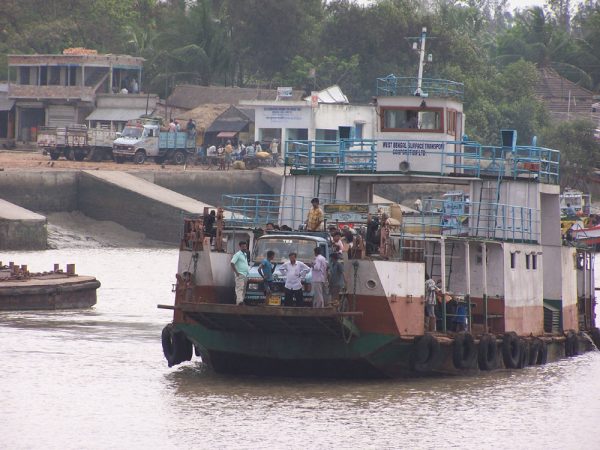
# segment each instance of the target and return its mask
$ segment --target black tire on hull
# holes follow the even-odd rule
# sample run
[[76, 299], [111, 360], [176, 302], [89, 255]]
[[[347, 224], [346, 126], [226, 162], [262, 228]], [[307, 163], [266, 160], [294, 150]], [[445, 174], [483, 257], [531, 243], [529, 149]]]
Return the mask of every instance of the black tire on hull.
[[468, 369], [473, 367], [477, 356], [477, 351], [473, 337], [470, 333], [460, 333], [455, 336], [453, 346], [453, 360], [454, 366], [458, 369]]
[[518, 368], [522, 369], [529, 365], [530, 354], [531, 348], [529, 342], [525, 340], [521, 339], [520, 338], [519, 342], [521, 349], [521, 353]]
[[502, 351], [504, 364], [506, 368], [518, 368], [521, 362], [522, 346], [520, 340], [517, 335], [513, 332], [509, 332], [504, 334], [502, 345]]
[[538, 365], [543, 365], [547, 363], [548, 349], [547, 344], [544, 340], [538, 339], [540, 343], [540, 351], [539, 351], [536, 363]]
[[534, 339], [530, 342], [529, 347], [529, 352], [528, 365], [532, 365], [530, 366], [536, 365], [538, 360], [541, 349], [541, 341], [538, 339]]
[[577, 338], [574, 332], [572, 331], [568, 331], [566, 335], [565, 342], [565, 356], [568, 357], [572, 357], [577, 355]]
[[193, 348], [192, 343], [188, 340], [183, 332], [174, 330], [172, 324], [167, 324], [162, 331], [161, 338], [164, 356], [167, 360], [169, 368], [182, 362], [191, 360], [193, 353]]
[[496, 339], [493, 335], [487, 334], [483, 334], [480, 339], [479, 343], [478, 354], [478, 365], [480, 370], [488, 371], [492, 370], [496, 368], [497, 360], [497, 348]]
[[590, 332], [591, 338], [593, 342], [598, 349], [600, 349], [600, 329], [598, 328], [593, 328]]
[[411, 369], [417, 372], [429, 372], [435, 370], [439, 366], [440, 360], [440, 344], [434, 336], [430, 334], [424, 334], [426, 335], [416, 337], [411, 351], [410, 360]]

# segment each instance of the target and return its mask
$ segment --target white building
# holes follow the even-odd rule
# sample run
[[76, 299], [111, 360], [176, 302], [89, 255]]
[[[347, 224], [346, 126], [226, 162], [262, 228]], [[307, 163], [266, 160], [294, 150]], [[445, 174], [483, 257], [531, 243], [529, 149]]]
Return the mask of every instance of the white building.
[[239, 102], [245, 107], [255, 109], [255, 140], [267, 145], [274, 139], [284, 142], [291, 140], [301, 140], [334, 141], [341, 139], [373, 139], [376, 131], [376, 108], [372, 105], [351, 105], [338, 87], [334, 86], [318, 93], [302, 101], [284, 100], [267, 101], [257, 100]]

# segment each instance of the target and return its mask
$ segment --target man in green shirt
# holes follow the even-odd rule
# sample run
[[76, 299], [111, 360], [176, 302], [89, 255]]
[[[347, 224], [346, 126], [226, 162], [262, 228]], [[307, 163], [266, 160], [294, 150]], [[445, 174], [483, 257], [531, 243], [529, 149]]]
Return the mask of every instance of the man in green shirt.
[[244, 297], [247, 277], [249, 269], [248, 259], [246, 255], [247, 245], [246, 241], [242, 241], [238, 244], [240, 249], [232, 258], [230, 264], [235, 276], [235, 282], [236, 304], [241, 306], [244, 302]]

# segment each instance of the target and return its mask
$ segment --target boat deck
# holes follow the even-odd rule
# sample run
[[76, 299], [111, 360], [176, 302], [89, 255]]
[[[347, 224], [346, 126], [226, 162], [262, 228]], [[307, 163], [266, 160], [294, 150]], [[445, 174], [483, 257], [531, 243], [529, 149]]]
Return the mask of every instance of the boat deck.
[[306, 333], [319, 334], [326, 334], [340, 336], [347, 331], [358, 332], [348, 318], [362, 315], [362, 312], [340, 312], [333, 308], [292, 307], [274, 306], [255, 306], [203, 303], [183, 303], [177, 306], [167, 305], [157, 305], [162, 309], [180, 310], [188, 317], [209, 329], [215, 330], [241, 332], [293, 333], [302, 334]]

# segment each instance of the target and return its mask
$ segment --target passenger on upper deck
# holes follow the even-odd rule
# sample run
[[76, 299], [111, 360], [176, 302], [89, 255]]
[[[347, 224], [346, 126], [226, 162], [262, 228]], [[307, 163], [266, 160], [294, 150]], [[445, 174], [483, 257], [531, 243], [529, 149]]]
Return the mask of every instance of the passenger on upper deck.
[[319, 206], [319, 199], [314, 197], [311, 201], [312, 207], [308, 212], [308, 216], [306, 222], [306, 226], [307, 230], [312, 231], [316, 231], [320, 230], [323, 222], [324, 216], [323, 210]]

